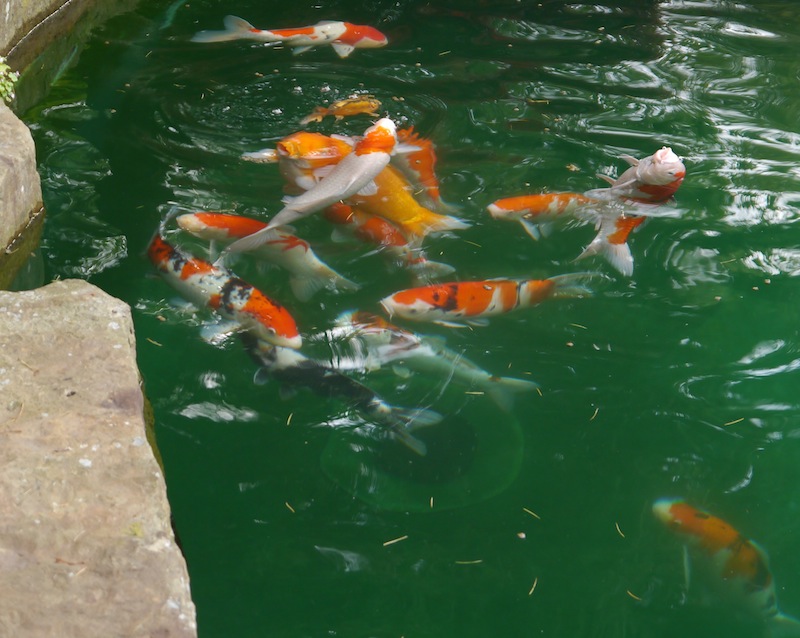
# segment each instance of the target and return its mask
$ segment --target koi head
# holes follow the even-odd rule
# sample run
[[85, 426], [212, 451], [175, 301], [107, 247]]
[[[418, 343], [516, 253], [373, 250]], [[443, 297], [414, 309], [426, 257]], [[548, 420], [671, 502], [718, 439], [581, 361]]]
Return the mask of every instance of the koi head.
[[663, 147], [651, 156], [642, 160], [636, 168], [636, 176], [645, 185], [663, 186], [677, 182], [676, 189], [686, 175], [686, 169], [679, 157], [668, 147]]
[[349, 23], [345, 23], [347, 28], [345, 32], [337, 38], [341, 42], [359, 48], [377, 48], [385, 46], [388, 42], [388, 38], [381, 32], [373, 27], [365, 25], [357, 25]]
[[354, 151], [358, 155], [363, 155], [377, 152], [382, 153], [391, 154], [397, 141], [396, 126], [392, 120], [388, 118], [381, 118], [372, 126], [366, 130], [364, 136], [357, 144]]
[[666, 499], [660, 499], [653, 504], [653, 511], [657, 518], [673, 532], [684, 537], [689, 542], [704, 549], [710, 554], [731, 545], [740, 535], [731, 525], [719, 518], [708, 513], [695, 508], [682, 500]]

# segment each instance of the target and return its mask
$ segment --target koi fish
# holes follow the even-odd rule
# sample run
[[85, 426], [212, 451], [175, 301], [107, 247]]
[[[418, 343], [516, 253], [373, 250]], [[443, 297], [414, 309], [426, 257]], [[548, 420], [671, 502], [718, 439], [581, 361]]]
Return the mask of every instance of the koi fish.
[[335, 224], [352, 228], [354, 236], [362, 241], [376, 245], [384, 249], [397, 259], [400, 264], [407, 268], [419, 279], [423, 280], [431, 278], [440, 277], [453, 273], [455, 269], [450, 265], [434, 261], [428, 260], [419, 248], [412, 248], [402, 233], [388, 221], [381, 217], [363, 212], [356, 207], [341, 203], [337, 203], [325, 209], [323, 215], [329, 221]]
[[441, 415], [429, 409], [409, 409], [390, 405], [369, 387], [317, 361], [308, 358], [297, 351], [275, 346], [248, 335], [242, 335], [248, 352], [261, 368], [256, 374], [255, 380], [257, 384], [265, 384], [271, 377], [290, 387], [303, 386], [324, 397], [345, 399], [368, 418], [388, 428], [393, 436], [416, 454], [424, 456], [427, 451], [425, 443], [412, 434], [413, 429], [434, 425], [443, 419]]
[[413, 184], [415, 191], [421, 191], [431, 203], [433, 209], [440, 211], [449, 211], [453, 208], [441, 200], [439, 181], [435, 172], [437, 160], [434, 145], [430, 140], [421, 137], [414, 131], [413, 126], [405, 129], [398, 130], [398, 140], [402, 145], [403, 152], [396, 153], [392, 158], [392, 162], [407, 178]]
[[620, 214], [603, 216], [600, 220], [598, 233], [592, 241], [575, 260], [581, 259], [593, 255], [601, 255], [624, 276], [632, 276], [634, 263], [632, 254], [628, 242], [628, 237], [634, 230], [646, 221], [647, 217], [625, 214]]
[[566, 192], [562, 193], [548, 193], [520, 196], [501, 199], [494, 202], [486, 208], [494, 219], [513, 221], [518, 221], [533, 240], [539, 240], [542, 235], [548, 234], [549, 223], [554, 220], [570, 214], [578, 214], [597, 201], [578, 193]]
[[284, 199], [286, 206], [269, 222], [265, 228], [247, 237], [238, 240], [228, 247], [226, 251], [235, 252], [254, 250], [265, 242], [269, 230], [276, 227], [289, 224], [298, 219], [309, 215], [341, 200], [345, 199], [366, 188], [374, 191], [374, 178], [388, 165], [391, 153], [396, 142], [396, 128], [394, 122], [386, 117], [367, 129], [363, 138], [357, 143], [352, 152], [346, 155], [317, 183], [311, 188], [297, 197]]
[[660, 499], [653, 504], [654, 515], [671, 531], [679, 536], [700, 566], [705, 568], [710, 584], [731, 603], [753, 615], [764, 620], [769, 636], [800, 636], [800, 622], [780, 612], [778, 608], [774, 582], [766, 552], [755, 542], [745, 537], [724, 520], [691, 506], [682, 500]]
[[427, 234], [461, 230], [469, 227], [469, 223], [453, 216], [436, 213], [418, 203], [412, 195], [413, 188], [399, 170], [390, 165], [374, 178], [377, 189], [374, 193], [356, 193], [346, 201], [368, 214], [380, 216], [394, 223], [411, 243], [419, 243]]
[[427, 321], [450, 327], [463, 327], [467, 324], [482, 326], [487, 324], [486, 317], [506, 313], [518, 308], [533, 306], [548, 298], [565, 297], [577, 297], [590, 295], [591, 291], [581, 284], [594, 275], [587, 273], [571, 273], [542, 280], [500, 279], [435, 284], [400, 291], [381, 300], [380, 304], [390, 317], [396, 315], [409, 320]]
[[233, 321], [243, 329], [271, 344], [295, 349], [301, 346], [302, 340], [294, 320], [285, 308], [228, 270], [184, 253], [165, 241], [160, 234], [156, 234], [148, 247], [148, 256], [167, 282], [188, 300], [199, 306], [208, 306], [225, 318]]
[[[257, 251], [257, 255], [264, 258], [288, 271], [290, 275], [289, 283], [295, 296], [302, 301], [307, 301], [318, 291], [326, 287], [352, 291], [359, 289], [359, 285], [345, 278], [319, 259], [313, 251], [308, 243], [300, 238], [276, 228], [270, 231], [265, 242]], [[197, 237], [211, 241], [229, 242], [247, 236], [264, 228], [266, 224], [257, 220], [236, 215], [207, 212], [180, 215], [176, 220], [179, 227]]]
[[358, 311], [345, 313], [338, 318], [336, 328], [311, 339], [327, 339], [334, 352], [334, 360], [337, 367], [342, 365], [342, 346], [347, 346], [349, 351], [346, 360], [356, 369], [371, 370], [390, 365], [399, 376], [406, 376], [410, 370], [425, 374], [433, 374], [485, 393], [500, 407], [507, 411], [513, 408], [514, 394], [535, 391], [540, 387], [533, 381], [492, 375], [469, 360], [461, 353], [448, 349], [442, 339], [421, 336], [398, 327], [371, 313]]
[[677, 191], [686, 175], [686, 169], [679, 157], [668, 147], [663, 147], [652, 155], [639, 160], [628, 155], [620, 156], [631, 165], [619, 178], [615, 179], [605, 175], [597, 176], [611, 184], [609, 188], [589, 190], [585, 194], [590, 197], [603, 199], [622, 200], [650, 204], [667, 202]]
[[327, 116], [332, 115], [338, 121], [346, 117], [362, 114], [376, 116], [378, 111], [381, 107], [381, 102], [369, 95], [362, 95], [348, 98], [334, 102], [327, 107], [317, 106], [311, 114], [301, 119], [300, 124], [305, 125], [312, 122], [320, 122]]
[[220, 42], [241, 39], [248, 39], [273, 44], [281, 43], [294, 49], [294, 53], [298, 54], [317, 46], [330, 45], [340, 58], [346, 58], [357, 48], [376, 48], [385, 46], [388, 41], [385, 35], [373, 27], [338, 21], [323, 21], [311, 26], [271, 30], [258, 29], [244, 19], [229, 14], [223, 21], [225, 29], [217, 31], [212, 30], [200, 31], [190, 39], [194, 42]]

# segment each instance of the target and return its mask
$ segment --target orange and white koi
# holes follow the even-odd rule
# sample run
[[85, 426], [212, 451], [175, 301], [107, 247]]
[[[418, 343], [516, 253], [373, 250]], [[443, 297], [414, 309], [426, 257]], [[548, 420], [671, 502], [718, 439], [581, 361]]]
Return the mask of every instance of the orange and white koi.
[[515, 309], [533, 306], [549, 298], [589, 296], [592, 292], [584, 285], [593, 275], [586, 273], [572, 273], [541, 280], [507, 279], [497, 279], [436, 284], [399, 291], [379, 301], [390, 317], [395, 315], [410, 320], [431, 322], [451, 327], [465, 327], [465, 324], [487, 325], [486, 317], [507, 313]]
[[357, 311], [344, 313], [337, 320], [337, 326], [310, 339], [327, 341], [332, 353], [332, 362], [339, 368], [345, 365], [358, 370], [367, 371], [389, 366], [400, 376], [406, 376], [412, 371], [428, 375], [435, 375], [485, 393], [502, 409], [511, 410], [516, 394], [535, 391], [539, 386], [533, 381], [493, 375], [466, 358], [463, 352], [456, 352], [446, 347], [444, 340], [420, 335], [407, 331], [371, 313]]
[[223, 317], [234, 322], [243, 329], [271, 344], [295, 349], [301, 346], [302, 340], [294, 320], [286, 309], [263, 293], [228, 270], [184, 253], [164, 240], [160, 235], [156, 234], [149, 245], [148, 254], [151, 261], [170, 285], [195, 305], [210, 307]]
[[755, 542], [747, 538], [725, 521], [707, 512], [698, 509], [679, 499], [658, 499], [653, 506], [653, 511], [658, 520], [683, 540], [692, 557], [704, 570], [709, 583], [725, 601], [763, 620], [769, 636], [777, 637], [800, 636], [800, 622], [778, 610], [775, 586], [766, 552]]
[[358, 207], [339, 202], [325, 209], [323, 215], [329, 221], [337, 225], [351, 228], [355, 237], [364, 242], [376, 245], [393, 256], [400, 265], [408, 269], [419, 279], [425, 280], [450, 274], [456, 270], [451, 266], [440, 262], [428, 260], [420, 248], [412, 248], [399, 229], [383, 218], [363, 212]]
[[273, 44], [281, 43], [294, 49], [295, 55], [321, 45], [330, 45], [341, 59], [347, 57], [357, 48], [376, 48], [385, 46], [388, 41], [385, 35], [373, 27], [338, 21], [323, 21], [311, 26], [269, 30], [258, 29], [244, 19], [230, 15], [224, 18], [224, 30], [216, 31], [200, 31], [192, 37], [192, 42], [217, 42], [246, 39]]
[[312, 122], [320, 122], [327, 116], [332, 116], [338, 121], [346, 117], [363, 114], [376, 116], [378, 111], [381, 107], [381, 102], [370, 95], [360, 95], [336, 101], [326, 107], [317, 106], [311, 114], [301, 119], [300, 124], [305, 125]]
[[640, 160], [627, 155], [620, 156], [631, 165], [617, 180], [603, 174], [597, 176], [610, 184], [610, 188], [594, 189], [586, 192], [585, 195], [596, 199], [629, 201], [648, 204], [656, 204], [665, 202], [672, 198], [685, 178], [686, 172], [685, 166], [678, 156], [668, 147], [663, 147], [652, 155]]
[[529, 235], [535, 240], [548, 233], [548, 224], [554, 220], [570, 214], [575, 215], [585, 212], [591, 214], [586, 208], [598, 202], [579, 193], [563, 192], [561, 193], [546, 193], [520, 196], [500, 199], [489, 205], [487, 209], [493, 218], [501, 220], [518, 221]]
[[413, 126], [405, 129], [398, 130], [398, 141], [400, 142], [402, 151], [395, 154], [392, 159], [392, 164], [398, 167], [412, 184], [416, 194], [421, 193], [427, 198], [430, 208], [439, 211], [450, 211], [452, 207], [444, 203], [441, 198], [439, 181], [435, 171], [437, 160], [434, 144], [431, 140], [421, 137], [414, 131]]
[[322, 179], [311, 188], [297, 197], [284, 198], [285, 206], [278, 214], [273, 217], [264, 229], [231, 244], [227, 250], [233, 252], [247, 251], [255, 249], [265, 242], [269, 230], [276, 227], [289, 224], [355, 194], [362, 189], [375, 190], [373, 179], [387, 166], [396, 141], [396, 128], [394, 122], [387, 118], [382, 118], [367, 130], [364, 136], [355, 146], [353, 151], [344, 156]]
[[[307, 301], [318, 291], [326, 287], [352, 291], [357, 290], [360, 286], [342, 276], [320, 260], [306, 241], [279, 228], [271, 230], [265, 243], [257, 249], [256, 254], [285, 269], [290, 273], [289, 283], [296, 297], [302, 301]], [[267, 224], [254, 219], [237, 215], [207, 212], [180, 215], [176, 220], [179, 227], [195, 236], [209, 241], [230, 242], [262, 230]]]

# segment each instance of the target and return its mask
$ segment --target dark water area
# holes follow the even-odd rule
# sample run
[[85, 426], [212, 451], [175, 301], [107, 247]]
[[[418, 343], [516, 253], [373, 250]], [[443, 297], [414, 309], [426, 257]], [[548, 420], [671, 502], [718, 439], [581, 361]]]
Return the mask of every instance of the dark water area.
[[[800, 616], [800, 344], [800, 232], [797, 225], [800, 196], [800, 15], [794, 2], [444, 2], [362, 1], [229, 4], [208, 0], [185, 3], [143, 2], [137, 11], [108, 22], [40, 104], [22, 115], [34, 133], [48, 214], [41, 250], [46, 279], [84, 277], [133, 306], [139, 363], [155, 413], [175, 523], [188, 561], [201, 637], [407, 636], [744, 637], [763, 635], [763, 620], [694, 583], [686, 593], [681, 545], [650, 513], [655, 499], [676, 496], [725, 519], [769, 552], [780, 610]], [[435, 142], [443, 196], [472, 227], [424, 241], [429, 257], [455, 266], [457, 280], [515, 277], [541, 278], [578, 271], [600, 272], [592, 297], [554, 300], [493, 319], [488, 327], [460, 330], [429, 324], [402, 324], [422, 334], [446, 338], [448, 347], [495, 374], [536, 380], [542, 392], [518, 396], [511, 413], [443, 377], [418, 373], [406, 378], [388, 369], [354, 376], [396, 405], [434, 409], [447, 418], [423, 434], [433, 451], [424, 462], [380, 438], [346, 402], [254, 383], [255, 367], [236, 338], [214, 345], [201, 338], [210, 312], [187, 308], [156, 274], [144, 251], [161, 221], [177, 211], [222, 210], [267, 219], [279, 210], [284, 182], [274, 166], [242, 162], [241, 154], [274, 145], [315, 108], [356, 93], [374, 94], [386, 115]], [[652, 219], [631, 236], [634, 276], [624, 278], [599, 257], [574, 261], [595, 234], [591, 225], [558, 225], [551, 236], [534, 243], [519, 225], [491, 219], [485, 207], [498, 198], [545, 191], [583, 191], [603, 185], [595, 173], [618, 175], [627, 167], [620, 154], [643, 157], [670, 145], [688, 168], [670, 218]], [[242, 258], [235, 272], [286, 304], [305, 335], [329, 328], [338, 314], [351, 308], [379, 312], [378, 299], [412, 284], [410, 276], [365, 245], [330, 241], [330, 226], [310, 217], [296, 226], [324, 260], [362, 287], [356, 293], [321, 292], [305, 304], [294, 299], [285, 273]], [[249, 42], [199, 44], [188, 41], [200, 29], [219, 29], [229, 12], [264, 28], [308, 25], [329, 18], [373, 25], [388, 35], [389, 45], [340, 58], [326, 46], [299, 55]], [[361, 134], [370, 121], [362, 116], [308, 126], [323, 133]], [[203, 243], [170, 233], [184, 248], [203, 255]]]

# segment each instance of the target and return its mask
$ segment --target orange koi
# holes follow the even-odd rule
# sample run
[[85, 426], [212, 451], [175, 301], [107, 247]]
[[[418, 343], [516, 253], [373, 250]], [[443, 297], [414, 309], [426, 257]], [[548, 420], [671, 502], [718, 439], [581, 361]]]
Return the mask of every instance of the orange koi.
[[506, 313], [516, 309], [533, 306], [548, 298], [586, 296], [592, 293], [583, 283], [592, 275], [585, 273], [572, 273], [541, 280], [497, 279], [436, 284], [399, 291], [381, 300], [381, 305], [390, 317], [396, 315], [409, 320], [428, 321], [451, 327], [464, 327], [464, 324], [486, 325], [485, 317]]
[[640, 160], [628, 155], [620, 156], [631, 165], [619, 178], [615, 179], [605, 175], [598, 175], [598, 177], [608, 182], [611, 187], [588, 191], [586, 195], [594, 198], [629, 201], [650, 204], [663, 203], [672, 198], [686, 176], [686, 167], [670, 147], [663, 147], [652, 155]]
[[332, 115], [338, 121], [346, 117], [362, 114], [376, 116], [378, 111], [381, 107], [381, 102], [369, 95], [363, 95], [345, 99], [334, 102], [327, 107], [317, 106], [311, 114], [303, 118], [300, 122], [301, 126], [313, 122], [320, 122], [327, 116]]
[[195, 305], [211, 307], [223, 317], [233, 321], [259, 339], [274, 345], [297, 349], [301, 346], [302, 340], [294, 320], [286, 309], [263, 293], [228, 270], [184, 253], [165, 241], [160, 235], [156, 234], [148, 247], [148, 257], [170, 285]]
[[518, 221], [534, 240], [539, 240], [544, 231], [541, 226], [553, 220], [565, 215], [578, 213], [582, 209], [597, 201], [577, 193], [565, 192], [563, 193], [546, 193], [513, 197], [501, 199], [494, 202], [487, 207], [488, 212], [496, 219]]
[[335, 224], [352, 228], [355, 236], [363, 242], [374, 244], [383, 248], [418, 277], [423, 278], [439, 277], [455, 272], [453, 267], [443, 263], [428, 260], [419, 248], [412, 248], [409, 243], [399, 229], [381, 217], [363, 212], [357, 207], [338, 202], [325, 210], [324, 215], [327, 220]]
[[800, 636], [800, 622], [781, 613], [778, 609], [774, 582], [766, 552], [753, 541], [746, 538], [726, 521], [692, 506], [681, 500], [661, 499], [654, 503], [653, 512], [657, 518], [684, 541], [695, 559], [706, 569], [707, 575], [715, 589], [731, 603], [764, 620], [770, 636]]
[[224, 17], [224, 30], [216, 31], [200, 31], [191, 38], [192, 42], [218, 42], [242, 39], [254, 40], [271, 44], [283, 44], [293, 48], [295, 54], [303, 52], [317, 46], [330, 45], [341, 58], [347, 57], [357, 48], [375, 48], [385, 46], [388, 40], [384, 34], [371, 26], [359, 25], [338, 21], [323, 21], [311, 26], [270, 30], [257, 29], [247, 21], [232, 15]]
[[[290, 275], [289, 283], [296, 297], [302, 301], [306, 301], [325, 286], [345, 290], [357, 290], [360, 286], [345, 278], [319, 259], [307, 242], [296, 236], [277, 228], [272, 230], [264, 244], [258, 248], [257, 255], [264, 258], [288, 271]], [[248, 236], [265, 228], [266, 223], [243, 216], [209, 212], [180, 215], [176, 220], [179, 227], [199, 238], [211, 241], [230, 242]]]
[[451, 210], [450, 206], [441, 201], [439, 181], [435, 171], [437, 160], [434, 144], [429, 140], [421, 137], [414, 131], [413, 126], [406, 129], [398, 129], [398, 140], [401, 150], [394, 156], [392, 161], [409, 180], [417, 191], [425, 195], [434, 210]]

